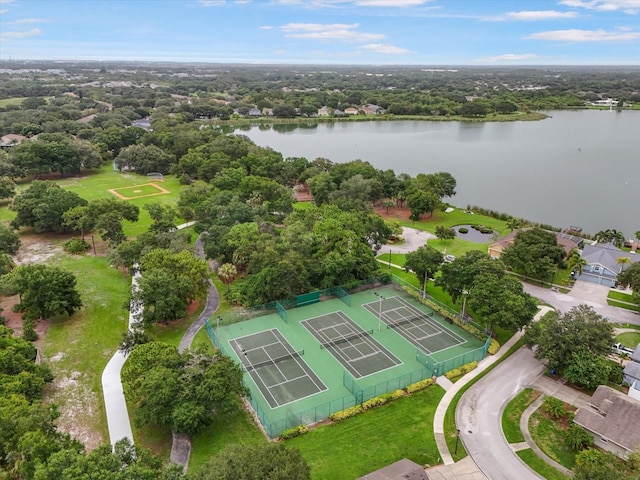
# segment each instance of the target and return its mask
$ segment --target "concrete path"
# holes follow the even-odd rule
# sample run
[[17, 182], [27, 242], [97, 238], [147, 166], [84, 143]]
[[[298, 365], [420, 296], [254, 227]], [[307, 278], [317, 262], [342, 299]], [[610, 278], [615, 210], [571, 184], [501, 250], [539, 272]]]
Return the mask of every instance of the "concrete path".
[[[132, 444], [134, 443], [132, 431], [127, 407], [120, 376], [121, 370], [126, 360], [126, 356], [118, 350], [109, 361], [103, 372], [101, 380], [107, 420], [110, 443], [114, 446], [116, 442], [124, 438], [128, 438]], [[136, 317], [139, 312], [132, 304], [130, 308], [128, 328], [132, 331], [133, 325], [137, 321]], [[134, 267], [134, 274], [132, 277], [132, 292], [136, 291], [138, 287], [138, 282], [140, 275], [139, 271]]]
[[[184, 334], [179, 344], [178, 350], [182, 352], [190, 347], [196, 335], [217, 309], [219, 304], [219, 294], [213, 282], [209, 279], [209, 289], [205, 305], [197, 320], [190, 326]], [[191, 444], [189, 436], [172, 433], [172, 446], [170, 456], [170, 461], [182, 465], [185, 471], [189, 461], [191, 450]], [[202, 233], [196, 241], [194, 254], [204, 260], [205, 258]]]
[[471, 458], [468, 456], [454, 464], [448, 465], [442, 465], [426, 469], [428, 475], [430, 480], [487, 480], [487, 477], [481, 472], [480, 472]]

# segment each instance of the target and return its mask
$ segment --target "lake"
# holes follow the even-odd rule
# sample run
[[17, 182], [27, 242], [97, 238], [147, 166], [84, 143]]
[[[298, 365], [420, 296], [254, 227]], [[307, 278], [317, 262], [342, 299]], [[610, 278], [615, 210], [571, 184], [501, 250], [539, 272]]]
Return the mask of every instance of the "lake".
[[531, 220], [560, 227], [579, 226], [591, 234], [608, 227], [622, 231], [629, 239], [640, 227], [640, 111], [621, 111], [584, 110], [547, 112], [551, 117], [541, 121], [480, 123], [411, 121], [342, 122], [301, 127], [277, 125], [277, 131], [263, 125], [235, 131], [248, 136], [259, 146], [268, 146], [288, 157], [327, 158], [337, 163], [360, 159], [367, 161], [379, 169], [392, 169], [397, 173], [417, 174], [444, 171], [451, 173], [457, 180], [457, 195], [448, 201], [457, 206], [477, 205]]

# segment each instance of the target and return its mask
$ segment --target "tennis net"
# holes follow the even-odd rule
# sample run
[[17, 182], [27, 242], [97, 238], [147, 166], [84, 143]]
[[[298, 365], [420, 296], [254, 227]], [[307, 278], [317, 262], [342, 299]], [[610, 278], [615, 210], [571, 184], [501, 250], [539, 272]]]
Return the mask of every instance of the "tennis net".
[[399, 320], [395, 322], [389, 323], [387, 325], [387, 329], [391, 328], [392, 329], [397, 328], [403, 325], [410, 324], [412, 324], [418, 321], [428, 319], [428, 315], [417, 315], [419, 316], [411, 317], [406, 317]]
[[369, 330], [360, 332], [338, 338], [327, 342], [322, 342], [319, 348], [324, 349], [344, 343], [348, 342], [355, 339], [372, 335], [373, 333], [373, 329]]
[[252, 364], [248, 365], [244, 365], [245, 371], [249, 372], [262, 367], [270, 365], [274, 365], [280, 362], [291, 359], [300, 357], [300, 356], [304, 355], [304, 349], [299, 351], [295, 352], [275, 358], [273, 358]]

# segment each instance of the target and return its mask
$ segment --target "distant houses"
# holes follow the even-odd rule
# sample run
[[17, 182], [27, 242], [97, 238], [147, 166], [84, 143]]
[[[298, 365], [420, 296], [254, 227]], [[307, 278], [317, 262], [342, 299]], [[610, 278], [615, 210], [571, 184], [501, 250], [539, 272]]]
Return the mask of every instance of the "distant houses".
[[[488, 252], [489, 256], [495, 259], [500, 258], [508, 246], [514, 243], [518, 230], [517, 230], [510, 233], [488, 247]], [[582, 248], [584, 241], [582, 238], [559, 232], [555, 232], [557, 243], [564, 248], [566, 254], [568, 255], [573, 249]]]

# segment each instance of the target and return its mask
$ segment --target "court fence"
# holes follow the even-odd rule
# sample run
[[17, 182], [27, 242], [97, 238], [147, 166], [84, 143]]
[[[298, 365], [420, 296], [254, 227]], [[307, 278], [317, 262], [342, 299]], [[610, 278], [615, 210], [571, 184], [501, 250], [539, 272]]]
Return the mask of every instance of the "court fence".
[[483, 346], [443, 361], [437, 361], [430, 355], [418, 348], [416, 350], [416, 360], [427, 368], [431, 372], [433, 376], [439, 376], [443, 375], [449, 371], [474, 361], [479, 362], [485, 358], [490, 345], [491, 337], [489, 336]]
[[373, 398], [401, 389], [418, 382], [432, 377], [431, 369], [426, 368], [422, 368], [395, 378], [384, 381], [377, 384], [365, 387], [361, 387], [353, 377], [346, 371], [343, 372], [343, 386], [352, 393], [356, 404], [361, 404]]

